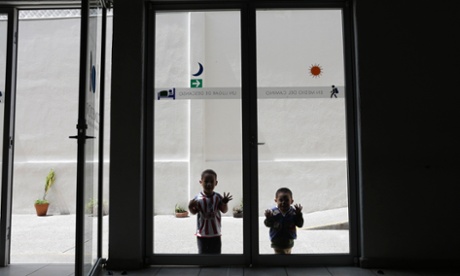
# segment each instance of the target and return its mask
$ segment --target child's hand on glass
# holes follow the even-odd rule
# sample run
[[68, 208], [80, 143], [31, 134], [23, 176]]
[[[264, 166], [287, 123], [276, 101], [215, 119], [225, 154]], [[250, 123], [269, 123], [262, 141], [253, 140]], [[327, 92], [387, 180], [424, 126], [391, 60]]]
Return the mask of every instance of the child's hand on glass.
[[190, 211], [194, 214], [198, 212], [199, 210], [199, 205], [197, 200], [193, 199], [189, 201], [189, 205], [188, 207]]
[[231, 197], [233, 196], [229, 194], [231, 193], [225, 193], [224, 191], [223, 196], [222, 203], [227, 204], [230, 200], [234, 199]]
[[272, 210], [268, 209], [266, 210], [265, 211], [265, 217], [268, 218], [272, 217], [273, 215], [273, 214]]
[[294, 205], [296, 214], [301, 214], [301, 212], [303, 208], [301, 204], [296, 204]]

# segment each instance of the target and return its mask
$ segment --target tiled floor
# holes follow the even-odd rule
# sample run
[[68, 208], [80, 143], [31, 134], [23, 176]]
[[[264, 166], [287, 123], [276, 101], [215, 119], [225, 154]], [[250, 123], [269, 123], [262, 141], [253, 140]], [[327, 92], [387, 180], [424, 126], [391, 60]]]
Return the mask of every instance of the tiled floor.
[[219, 268], [205, 267], [154, 267], [140, 271], [102, 271], [98, 276], [107, 275], [132, 275], [139, 276], [152, 275], [161, 276], [165, 275], [196, 276], [213, 276], [217, 275], [240, 276], [328, 276], [413, 276], [459, 276], [460, 274], [458, 271], [450, 270], [415, 270], [417, 269], [407, 270], [377, 269], [366, 269], [354, 267], [308, 267], [303, 268], [299, 267], [269, 267], [263, 268], [223, 267]]
[[[460, 270], [452, 269], [437, 269], [435, 270], [427, 269], [366, 269], [355, 267], [265, 267], [261, 268], [235, 267], [152, 267], [147, 269], [132, 271], [113, 271], [101, 270], [98, 276], [113, 275], [119, 275], [142, 276], [150, 275], [161, 276], [167, 275], [190, 276], [219, 276], [223, 275], [232, 276], [332, 276], [460, 276]], [[0, 268], [0, 276], [73, 276], [74, 264], [14, 264], [4, 268]]]

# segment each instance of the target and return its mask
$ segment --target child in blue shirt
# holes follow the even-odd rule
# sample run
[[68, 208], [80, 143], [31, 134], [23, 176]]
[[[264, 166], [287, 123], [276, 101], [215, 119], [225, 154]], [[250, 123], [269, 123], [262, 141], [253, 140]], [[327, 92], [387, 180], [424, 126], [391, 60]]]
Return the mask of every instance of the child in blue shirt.
[[271, 209], [266, 210], [264, 224], [270, 228], [269, 233], [271, 242], [271, 246], [274, 250], [275, 254], [291, 254], [291, 250], [294, 245], [294, 241], [297, 237], [296, 231], [297, 227], [302, 227], [304, 222], [302, 212], [301, 213], [303, 207], [299, 204], [292, 206], [293, 201], [294, 203], [292, 192], [290, 189], [284, 187], [279, 189], [278, 189], [275, 195], [275, 201], [277, 205]]

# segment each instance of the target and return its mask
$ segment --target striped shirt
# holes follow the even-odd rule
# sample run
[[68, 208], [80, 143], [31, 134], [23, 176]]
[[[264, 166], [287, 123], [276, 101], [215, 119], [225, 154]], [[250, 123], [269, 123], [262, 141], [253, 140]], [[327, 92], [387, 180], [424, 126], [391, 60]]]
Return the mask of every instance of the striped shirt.
[[213, 192], [212, 196], [208, 196], [202, 192], [201, 192], [193, 198], [198, 202], [197, 225], [196, 236], [201, 237], [214, 237], [221, 236], [221, 212], [219, 208], [221, 207], [223, 197], [218, 193]]

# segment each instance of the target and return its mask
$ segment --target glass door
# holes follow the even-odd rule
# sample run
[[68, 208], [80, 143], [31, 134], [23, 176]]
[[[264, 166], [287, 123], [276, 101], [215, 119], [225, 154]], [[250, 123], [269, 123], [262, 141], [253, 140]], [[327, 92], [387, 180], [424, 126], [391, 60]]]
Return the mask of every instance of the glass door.
[[[242, 258], [243, 250], [243, 200], [242, 177], [243, 163], [242, 158], [241, 41], [241, 12], [237, 9], [213, 10], [194, 10], [189, 11], [157, 10], [152, 16], [151, 24], [154, 34], [154, 45], [153, 92], [148, 100], [153, 102], [152, 118], [153, 136], [153, 162], [151, 166], [153, 186], [151, 193], [153, 203], [152, 210], [153, 223], [152, 228], [153, 239], [150, 246], [153, 261], [162, 263], [169, 262], [183, 263], [183, 258], [176, 258], [171, 254], [188, 256], [185, 260], [206, 264], [210, 260], [198, 259], [200, 254], [212, 254], [213, 263], [228, 263], [235, 258]], [[211, 189], [206, 179], [210, 174], [216, 180]], [[218, 260], [216, 252], [227, 257]], [[216, 250], [207, 251], [208, 243]]]
[[[153, 237], [147, 248], [151, 264], [243, 264], [247, 265], [352, 264], [356, 255], [356, 243], [355, 210], [355, 189], [352, 77], [348, 69], [351, 65], [349, 22], [350, 18], [344, 3], [302, 6], [292, 3], [253, 4], [242, 0], [240, 7], [232, 9], [225, 5], [210, 7], [206, 5], [152, 4], [149, 27], [149, 84], [147, 98], [149, 108], [147, 134], [151, 148], [146, 154], [149, 187], [147, 201], [152, 203], [149, 216], [153, 219], [147, 233]], [[193, 202], [211, 194], [208, 190], [205, 169], [214, 169], [217, 174], [215, 190], [223, 196], [228, 192], [233, 196], [226, 213], [216, 208], [207, 216], [204, 203]], [[200, 253], [202, 229], [221, 235], [220, 254]], [[286, 208], [277, 208], [277, 192], [280, 187], [288, 197]], [[217, 212], [219, 224], [215, 228], [211, 219]], [[182, 218], [176, 218], [177, 211], [190, 211]], [[234, 218], [233, 212], [243, 211], [243, 219]]]
[[0, 9], [0, 131], [2, 135], [0, 137], [0, 150], [2, 161], [0, 171], [1, 180], [0, 199], [0, 266], [5, 266], [10, 263], [11, 229], [12, 188], [13, 150], [14, 116], [15, 82], [16, 71], [15, 73], [17, 44], [14, 38], [17, 31], [17, 10], [13, 9], [4, 10]]
[[[350, 90], [346, 85], [345, 62], [344, 17], [342, 8], [284, 9], [256, 9], [256, 20], [258, 151], [258, 237], [259, 255], [254, 259], [268, 261], [272, 263], [283, 263], [293, 261], [292, 255], [308, 260], [307, 256], [327, 257], [342, 256], [352, 261], [349, 217], [350, 191], [350, 180], [347, 117], [346, 98]], [[282, 258], [287, 254], [291, 255], [289, 259]]]
[[98, 169], [100, 160], [98, 156], [99, 134], [99, 119], [100, 83], [99, 85], [101, 67], [100, 56], [102, 42], [101, 33], [103, 4], [99, 1], [88, 1], [82, 1], [81, 48], [79, 96], [79, 111], [77, 128], [78, 134], [72, 138], [78, 138], [77, 188], [76, 245], [75, 275], [93, 275], [98, 268], [101, 260], [101, 252], [97, 246], [101, 246], [99, 229], [101, 222], [92, 206], [99, 198]]

